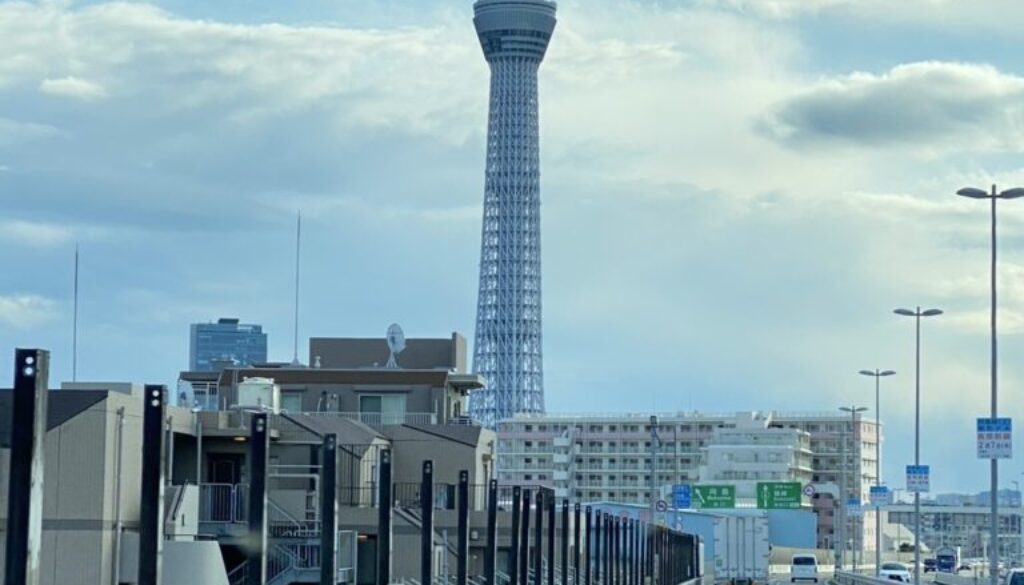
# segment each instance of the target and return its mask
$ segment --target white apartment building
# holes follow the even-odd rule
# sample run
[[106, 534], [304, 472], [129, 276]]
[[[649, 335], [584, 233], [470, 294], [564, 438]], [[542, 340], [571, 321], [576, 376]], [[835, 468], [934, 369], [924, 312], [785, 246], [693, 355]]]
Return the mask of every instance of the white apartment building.
[[[879, 471], [874, 448], [881, 438], [879, 425], [858, 415], [855, 419], [838, 411], [831, 413], [744, 412], [723, 414], [693, 412], [657, 413], [654, 484], [659, 493], [678, 483], [722, 483], [736, 485], [738, 499], [754, 498], [753, 488], [759, 480], [843, 485], [845, 471], [846, 499], [857, 498], [865, 501]], [[651, 413], [617, 413], [613, 414], [521, 414], [498, 424], [498, 475], [503, 483], [553, 486], [559, 497], [631, 503], [650, 503], [652, 446]], [[823, 548], [833, 547], [835, 506], [831, 495], [819, 494], [810, 502], [818, 513], [818, 545]], [[874, 550], [874, 513], [867, 509], [864, 518], [850, 522], [859, 532], [847, 544]]]

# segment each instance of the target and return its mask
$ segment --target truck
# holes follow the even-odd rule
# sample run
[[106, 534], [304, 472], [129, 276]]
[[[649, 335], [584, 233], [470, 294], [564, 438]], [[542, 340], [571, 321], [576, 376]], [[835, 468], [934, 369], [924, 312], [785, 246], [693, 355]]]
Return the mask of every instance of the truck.
[[714, 523], [714, 580], [715, 584], [740, 585], [767, 585], [769, 581], [770, 544], [768, 518], [763, 513], [754, 515], [724, 515], [716, 517]]
[[937, 572], [950, 573], [956, 573], [960, 563], [959, 549], [956, 547], [947, 547], [936, 548], [935, 555]]

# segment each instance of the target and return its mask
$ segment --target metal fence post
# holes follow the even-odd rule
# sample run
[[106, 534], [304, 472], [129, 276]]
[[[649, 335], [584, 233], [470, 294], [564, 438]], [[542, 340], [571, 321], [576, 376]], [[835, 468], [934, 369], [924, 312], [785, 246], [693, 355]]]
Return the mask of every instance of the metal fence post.
[[560, 534], [561, 540], [561, 554], [560, 565], [562, 576], [561, 581], [562, 585], [570, 585], [568, 569], [569, 565], [569, 543], [570, 537], [569, 514], [569, 505], [568, 500], [563, 500], [561, 511], [561, 530]]
[[469, 513], [469, 475], [468, 470], [461, 470], [459, 474], [457, 512], [457, 539], [456, 572], [457, 585], [467, 585], [468, 581]]
[[573, 538], [574, 542], [573, 548], [574, 554], [574, 576], [573, 585], [580, 585], [581, 561], [582, 554], [581, 547], [581, 506], [579, 502], [575, 502], [574, 507]]
[[602, 583], [605, 585], [613, 585], [612, 574], [612, 566], [611, 557], [612, 549], [611, 545], [612, 527], [611, 516], [604, 512], [602, 521], [604, 530], [602, 548], [603, 563], [604, 567], [603, 576], [604, 578]]
[[47, 406], [49, 351], [37, 349], [17, 349], [15, 353], [10, 465], [8, 483], [6, 560], [4, 582], [8, 585], [35, 585], [39, 584], [40, 548], [42, 539], [43, 489], [45, 462], [45, 438], [47, 430]]
[[421, 566], [420, 579], [421, 585], [431, 585], [433, 577], [433, 509], [434, 505], [433, 490], [433, 465], [431, 460], [425, 460], [422, 466], [420, 493], [420, 500], [422, 517], [421, 522]]
[[530, 524], [530, 503], [531, 499], [529, 490], [523, 490], [522, 497], [522, 514], [520, 546], [521, 546], [519, 558], [519, 585], [528, 585], [528, 578], [530, 555], [530, 536], [529, 532]]
[[594, 533], [592, 524], [593, 518], [593, 511], [591, 506], [586, 506], [585, 511], [586, 532], [585, 535], [585, 585], [593, 585], [593, 569], [594, 557], [593, 553], [594, 549], [593, 545]]
[[490, 479], [488, 486], [487, 533], [486, 538], [486, 549], [484, 553], [484, 573], [485, 585], [496, 585], [497, 528], [498, 519], [497, 515], [498, 501], [498, 483], [496, 479]]
[[[519, 585], [518, 577], [519, 573], [520, 541], [521, 522], [520, 522], [522, 503], [522, 489], [518, 486], [514, 486], [512, 490], [512, 499], [510, 544], [508, 568], [509, 579], [510, 585]], [[488, 585], [497, 585], [494, 583], [488, 583]]]
[[392, 457], [390, 449], [381, 449], [379, 454], [378, 481], [378, 502], [377, 577], [377, 585], [389, 585], [391, 578], [392, 554], [391, 546], [392, 536], [392, 509], [393, 505], [392, 484]]
[[545, 495], [542, 489], [537, 489], [535, 506], [536, 510], [535, 517], [536, 522], [535, 531], [535, 548], [533, 561], [534, 563], [534, 585], [541, 585], [543, 580], [543, 567], [542, 563], [543, 549], [543, 522], [545, 499]]
[[140, 585], [159, 585], [161, 577], [164, 505], [163, 501], [165, 452], [163, 443], [165, 435], [165, 411], [166, 389], [159, 385], [146, 385], [143, 415], [143, 439], [140, 519], [139, 568], [138, 580]]
[[320, 502], [321, 529], [320, 546], [320, 585], [336, 585], [338, 574], [337, 562], [338, 558], [337, 539], [337, 438], [336, 434], [326, 434], [323, 439], [322, 448], [322, 462], [320, 483], [321, 487]]
[[555, 549], [556, 533], [556, 503], [553, 490], [547, 492], [545, 502], [548, 512], [548, 533], [547, 554], [548, 558], [547, 573], [547, 581], [548, 585], [555, 585], [556, 547]]
[[267, 548], [267, 477], [269, 458], [269, 433], [268, 417], [265, 412], [252, 414], [250, 428], [249, 451], [250, 480], [248, 509], [249, 513], [248, 526], [248, 585], [262, 585], [266, 582]]

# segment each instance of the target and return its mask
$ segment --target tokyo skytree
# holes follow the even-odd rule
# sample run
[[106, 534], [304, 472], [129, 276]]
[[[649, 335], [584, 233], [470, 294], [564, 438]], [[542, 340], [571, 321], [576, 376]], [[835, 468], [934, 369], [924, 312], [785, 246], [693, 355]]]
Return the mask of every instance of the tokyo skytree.
[[474, 5], [474, 23], [491, 74], [480, 270], [473, 370], [487, 379], [487, 387], [470, 394], [470, 414], [483, 425], [491, 427], [518, 412], [544, 413], [542, 350], [541, 255], [540, 221], [538, 91], [538, 72], [556, 23], [556, 4], [546, 0], [478, 0]]

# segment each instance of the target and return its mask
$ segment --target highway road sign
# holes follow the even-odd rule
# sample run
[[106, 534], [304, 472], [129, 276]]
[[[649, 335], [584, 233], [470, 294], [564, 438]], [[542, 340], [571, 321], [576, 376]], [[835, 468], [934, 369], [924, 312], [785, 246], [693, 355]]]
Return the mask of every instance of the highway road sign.
[[694, 508], [735, 508], [735, 486], [729, 485], [695, 485], [692, 489]]
[[847, 514], [851, 517], [861, 517], [863, 513], [861, 502], [859, 499], [852, 498], [847, 501]]
[[692, 495], [691, 486], [687, 484], [678, 484], [673, 486], [673, 501], [675, 509], [688, 509], [692, 507]]
[[906, 488], [908, 492], [926, 492], [930, 491], [930, 469], [928, 465], [908, 465], [906, 468]]
[[1012, 458], [1012, 418], [977, 418], [977, 451], [979, 459], [1007, 459]]
[[800, 508], [802, 503], [801, 486], [799, 482], [758, 482], [756, 490], [757, 502], [757, 507], [761, 509], [787, 509]]
[[668, 504], [664, 499], [660, 499], [656, 501], [655, 506], [656, 511], [661, 512], [666, 512], [668, 509]]
[[892, 492], [885, 486], [870, 486], [870, 502], [873, 507], [879, 507], [893, 504], [892, 503]]

